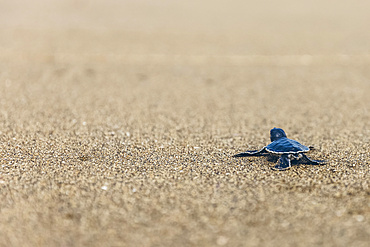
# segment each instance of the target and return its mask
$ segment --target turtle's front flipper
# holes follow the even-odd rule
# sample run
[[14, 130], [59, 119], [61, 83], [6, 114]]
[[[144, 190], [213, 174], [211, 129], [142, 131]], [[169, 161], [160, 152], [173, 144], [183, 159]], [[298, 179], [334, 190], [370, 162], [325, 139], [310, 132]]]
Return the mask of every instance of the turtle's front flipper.
[[289, 169], [291, 166], [291, 162], [289, 154], [284, 154], [282, 155], [281, 155], [278, 161], [276, 166], [273, 168], [271, 168], [275, 170], [279, 170], [281, 171]]
[[265, 148], [260, 149], [262, 150], [255, 150], [243, 152], [232, 156], [235, 157], [240, 157], [257, 156], [263, 156], [268, 154], [268, 153], [265, 149]]
[[309, 158], [304, 154], [302, 154], [302, 158], [301, 159], [304, 163], [314, 165], [322, 165], [326, 163], [328, 161], [320, 160], [314, 160]]

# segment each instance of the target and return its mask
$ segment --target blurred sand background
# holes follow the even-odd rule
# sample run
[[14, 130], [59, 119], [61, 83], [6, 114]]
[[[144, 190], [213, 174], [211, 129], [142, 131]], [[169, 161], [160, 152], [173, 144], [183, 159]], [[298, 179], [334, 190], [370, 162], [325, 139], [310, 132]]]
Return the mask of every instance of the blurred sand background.
[[[370, 107], [370, 1], [152, 1], [148, 0], [106, 1], [65, 0], [61, 1], [0, 1], [0, 246], [370, 246], [369, 136]], [[274, 164], [263, 158], [230, 158], [236, 152], [259, 148], [269, 143], [269, 130], [273, 127], [282, 127], [289, 137], [317, 148], [309, 156], [316, 159], [328, 159], [329, 163], [323, 166], [298, 165], [287, 171], [277, 172], [270, 169]]]

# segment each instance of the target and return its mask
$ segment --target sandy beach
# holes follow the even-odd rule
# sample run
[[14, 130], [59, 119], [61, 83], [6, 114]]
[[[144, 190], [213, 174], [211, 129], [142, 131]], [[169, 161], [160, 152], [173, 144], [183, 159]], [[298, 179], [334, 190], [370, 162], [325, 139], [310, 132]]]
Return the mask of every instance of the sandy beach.
[[[347, 246], [365, 247], [370, 245], [370, 124], [370, 61], [369, 2], [321, 1], [209, 1], [195, 2], [134, 0], [120, 1], [56, 1], [37, 0], [30, 1], [0, 1], [0, 177], [0, 246]], [[263, 157], [233, 158], [235, 153], [262, 148], [269, 143], [269, 130], [274, 127], [284, 128], [288, 137], [316, 148], [308, 153], [310, 158], [329, 161], [326, 165], [318, 166], [299, 164], [286, 171], [275, 171], [271, 169], [275, 164]]]

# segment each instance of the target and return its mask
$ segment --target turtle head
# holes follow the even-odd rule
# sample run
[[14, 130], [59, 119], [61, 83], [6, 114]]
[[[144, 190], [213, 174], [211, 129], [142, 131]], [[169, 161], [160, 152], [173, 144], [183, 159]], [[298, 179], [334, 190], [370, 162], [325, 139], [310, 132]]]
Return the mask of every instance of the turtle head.
[[271, 142], [272, 142], [284, 137], [287, 137], [283, 129], [279, 128], [274, 128], [270, 130], [270, 136]]

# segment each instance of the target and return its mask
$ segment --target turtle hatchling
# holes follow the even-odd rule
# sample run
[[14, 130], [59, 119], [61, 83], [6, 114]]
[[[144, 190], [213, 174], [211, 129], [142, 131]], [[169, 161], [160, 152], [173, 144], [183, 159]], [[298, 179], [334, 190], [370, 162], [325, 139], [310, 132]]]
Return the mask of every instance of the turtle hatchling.
[[280, 156], [277, 162], [277, 165], [272, 169], [279, 170], [285, 170], [291, 168], [291, 160], [298, 160], [302, 163], [314, 165], [318, 165], [325, 164], [325, 161], [317, 160], [313, 160], [309, 158], [304, 154], [314, 147], [309, 147], [305, 146], [294, 140], [288, 139], [283, 129], [279, 128], [274, 128], [270, 130], [270, 135], [271, 143], [259, 150], [248, 151], [234, 155], [233, 157], [263, 156], [270, 155], [276, 156]]

